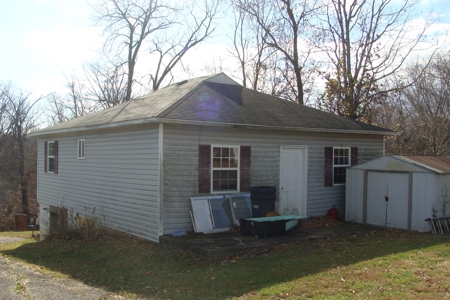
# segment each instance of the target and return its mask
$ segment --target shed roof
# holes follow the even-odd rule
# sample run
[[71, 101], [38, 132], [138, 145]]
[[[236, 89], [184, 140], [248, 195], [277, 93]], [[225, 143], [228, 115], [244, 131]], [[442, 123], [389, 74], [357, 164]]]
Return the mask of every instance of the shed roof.
[[406, 162], [420, 166], [441, 174], [450, 174], [450, 157], [446, 156], [394, 156]]
[[266, 128], [305, 131], [351, 133], [357, 133], [387, 135], [396, 135], [394, 131], [335, 115], [259, 92], [243, 87], [221, 72], [220, 74], [186, 80], [168, 86], [146, 95], [125, 103], [88, 115], [59, 124], [35, 131], [31, 135], [37, 136], [47, 134], [78, 131], [146, 123], [169, 123], [224, 126], [262, 127]]
[[432, 172], [440, 174], [450, 174], [450, 157], [444, 156], [410, 156], [388, 155], [384, 155], [375, 159], [350, 167], [353, 169], [359, 169], [377, 171], [391, 171], [414, 172]]

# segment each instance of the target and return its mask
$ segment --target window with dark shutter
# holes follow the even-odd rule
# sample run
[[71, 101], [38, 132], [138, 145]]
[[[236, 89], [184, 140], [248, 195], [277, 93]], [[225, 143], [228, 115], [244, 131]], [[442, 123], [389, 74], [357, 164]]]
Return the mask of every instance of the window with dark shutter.
[[351, 166], [357, 164], [358, 158], [358, 147], [325, 147], [325, 157], [324, 176], [325, 174], [324, 184], [325, 186], [342, 185], [346, 183], [346, 168]]
[[[199, 164], [198, 193], [224, 192], [228, 191], [232, 192], [245, 191], [250, 191], [251, 181], [251, 146], [223, 146], [199, 145]], [[238, 184], [239, 177], [239, 186]]]

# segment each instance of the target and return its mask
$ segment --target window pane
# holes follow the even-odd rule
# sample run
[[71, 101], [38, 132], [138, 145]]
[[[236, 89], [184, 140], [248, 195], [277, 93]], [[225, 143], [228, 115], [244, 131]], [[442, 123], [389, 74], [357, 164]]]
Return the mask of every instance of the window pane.
[[237, 171], [229, 171], [223, 170], [221, 171], [213, 171], [213, 191], [228, 191], [237, 190]]
[[230, 153], [229, 148], [222, 148], [222, 157], [224, 157], [228, 158]]
[[345, 148], [346, 149], [339, 148], [335, 148], [334, 151], [334, 156], [333, 160], [334, 166], [348, 166], [350, 163], [349, 153], [350, 153], [349, 149]]
[[54, 156], [54, 142], [49, 142], [48, 145], [48, 155], [50, 156]]
[[54, 158], [48, 158], [48, 171], [50, 172], [54, 172]]
[[220, 149], [222, 149], [218, 147], [214, 147], [213, 150], [213, 157], [221, 157], [221, 153]]
[[220, 191], [220, 180], [213, 180], [213, 191]]
[[345, 184], [346, 182], [346, 168], [344, 167], [335, 167], [334, 170], [334, 184]]
[[221, 179], [224, 180], [224, 179], [227, 180], [229, 179], [229, 171], [221, 171], [220, 174]]
[[230, 167], [229, 158], [223, 158], [222, 161], [222, 167], [224, 168], [228, 168]]
[[213, 168], [220, 168], [221, 166], [221, 162], [220, 158], [213, 158]]
[[237, 180], [230, 180], [229, 183], [229, 189], [232, 190], [237, 190]]

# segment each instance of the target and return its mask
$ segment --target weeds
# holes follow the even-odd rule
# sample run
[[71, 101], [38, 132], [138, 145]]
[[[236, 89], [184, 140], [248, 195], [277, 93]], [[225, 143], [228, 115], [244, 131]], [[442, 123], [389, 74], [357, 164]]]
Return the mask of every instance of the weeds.
[[100, 221], [100, 217], [98, 216], [96, 208], [91, 209], [84, 207], [85, 211], [84, 214], [75, 213], [73, 209], [68, 210], [64, 207], [50, 207], [49, 211], [50, 215], [50, 234], [44, 239], [47, 241], [69, 241], [73, 240], [82, 241], [94, 241], [106, 238], [111, 231], [102, 225]]

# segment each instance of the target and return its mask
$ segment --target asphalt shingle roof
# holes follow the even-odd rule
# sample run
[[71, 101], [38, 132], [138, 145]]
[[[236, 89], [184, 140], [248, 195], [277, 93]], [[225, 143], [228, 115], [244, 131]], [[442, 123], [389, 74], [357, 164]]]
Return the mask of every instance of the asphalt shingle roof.
[[394, 132], [386, 129], [328, 113], [322, 111], [245, 88], [237, 84], [224, 74], [216, 75], [198, 78], [176, 83], [134, 100], [108, 109], [36, 131], [33, 135], [62, 132], [67, 131], [88, 130], [110, 125], [119, 126], [123, 125], [156, 122], [168, 123], [173, 122], [190, 124], [260, 126], [266, 127], [295, 130], [334, 131], [343, 131], [379, 134], [394, 134]]

